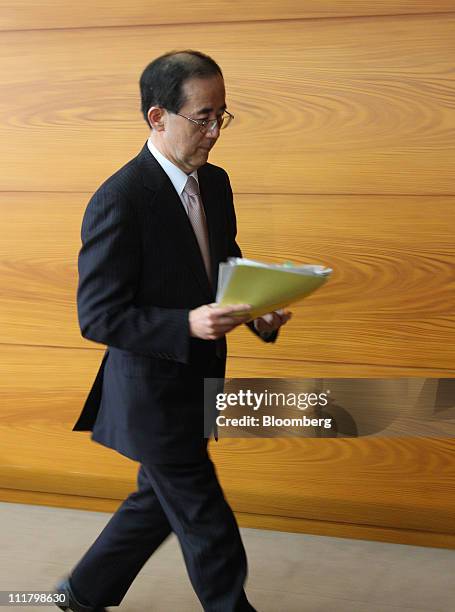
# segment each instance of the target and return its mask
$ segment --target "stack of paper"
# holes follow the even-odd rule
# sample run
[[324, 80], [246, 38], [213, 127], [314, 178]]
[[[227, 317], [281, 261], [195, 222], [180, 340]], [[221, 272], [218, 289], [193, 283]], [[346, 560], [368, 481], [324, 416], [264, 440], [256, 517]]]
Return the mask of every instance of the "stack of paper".
[[326, 282], [332, 271], [330, 268], [318, 265], [295, 265], [291, 263], [279, 264], [267, 264], [247, 259], [237, 258], [229, 258], [227, 263], [220, 263], [216, 301], [221, 305], [248, 304], [252, 306], [252, 319], [295, 302], [310, 294]]

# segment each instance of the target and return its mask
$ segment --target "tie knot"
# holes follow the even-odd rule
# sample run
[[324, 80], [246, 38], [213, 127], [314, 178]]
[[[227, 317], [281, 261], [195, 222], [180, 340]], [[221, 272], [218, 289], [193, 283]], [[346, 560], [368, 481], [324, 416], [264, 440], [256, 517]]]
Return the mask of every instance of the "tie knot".
[[199, 188], [197, 180], [192, 176], [189, 176], [183, 191], [189, 196], [194, 196], [199, 194]]

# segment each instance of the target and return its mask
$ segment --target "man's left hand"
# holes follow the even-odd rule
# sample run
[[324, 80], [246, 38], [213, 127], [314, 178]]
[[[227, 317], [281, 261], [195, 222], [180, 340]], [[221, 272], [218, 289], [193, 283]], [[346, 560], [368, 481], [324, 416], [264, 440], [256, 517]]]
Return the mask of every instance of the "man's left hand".
[[280, 309], [269, 313], [265, 314], [259, 317], [254, 320], [254, 326], [257, 332], [266, 334], [271, 333], [277, 330], [288, 321], [292, 316], [292, 312], [286, 309]]

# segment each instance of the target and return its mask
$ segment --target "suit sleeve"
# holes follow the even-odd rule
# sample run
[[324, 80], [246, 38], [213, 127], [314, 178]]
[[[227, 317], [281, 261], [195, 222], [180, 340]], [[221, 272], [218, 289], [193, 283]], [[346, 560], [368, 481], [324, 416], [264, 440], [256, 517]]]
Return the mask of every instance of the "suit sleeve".
[[136, 305], [135, 300], [139, 282], [142, 258], [140, 234], [135, 210], [124, 195], [102, 187], [91, 199], [84, 214], [81, 233], [82, 244], [78, 259], [79, 280], [77, 294], [78, 317], [82, 336], [96, 342], [148, 356], [184, 362], [188, 362], [189, 340], [188, 309], [168, 309], [146, 305]]
[[[230, 239], [229, 246], [229, 257], [242, 257], [242, 253], [240, 248], [236, 241], [236, 237], [237, 231], [235, 211], [233, 201], [233, 194], [228, 175], [226, 173], [226, 195], [228, 224], [228, 234]], [[264, 342], [275, 342], [278, 336], [278, 330], [266, 335], [260, 333], [255, 329], [253, 320], [246, 324], [249, 329]]]

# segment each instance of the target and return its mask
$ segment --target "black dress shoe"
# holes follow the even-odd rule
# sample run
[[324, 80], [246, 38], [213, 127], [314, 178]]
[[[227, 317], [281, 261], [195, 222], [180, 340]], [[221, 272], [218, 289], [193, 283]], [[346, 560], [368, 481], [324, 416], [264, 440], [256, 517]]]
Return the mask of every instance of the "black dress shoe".
[[72, 589], [68, 578], [61, 582], [55, 587], [54, 592], [66, 595], [68, 603], [64, 604], [56, 603], [57, 607], [58, 607], [62, 610], [69, 610], [75, 612], [108, 612], [106, 608], [102, 607], [93, 607], [81, 604], [76, 598]]

